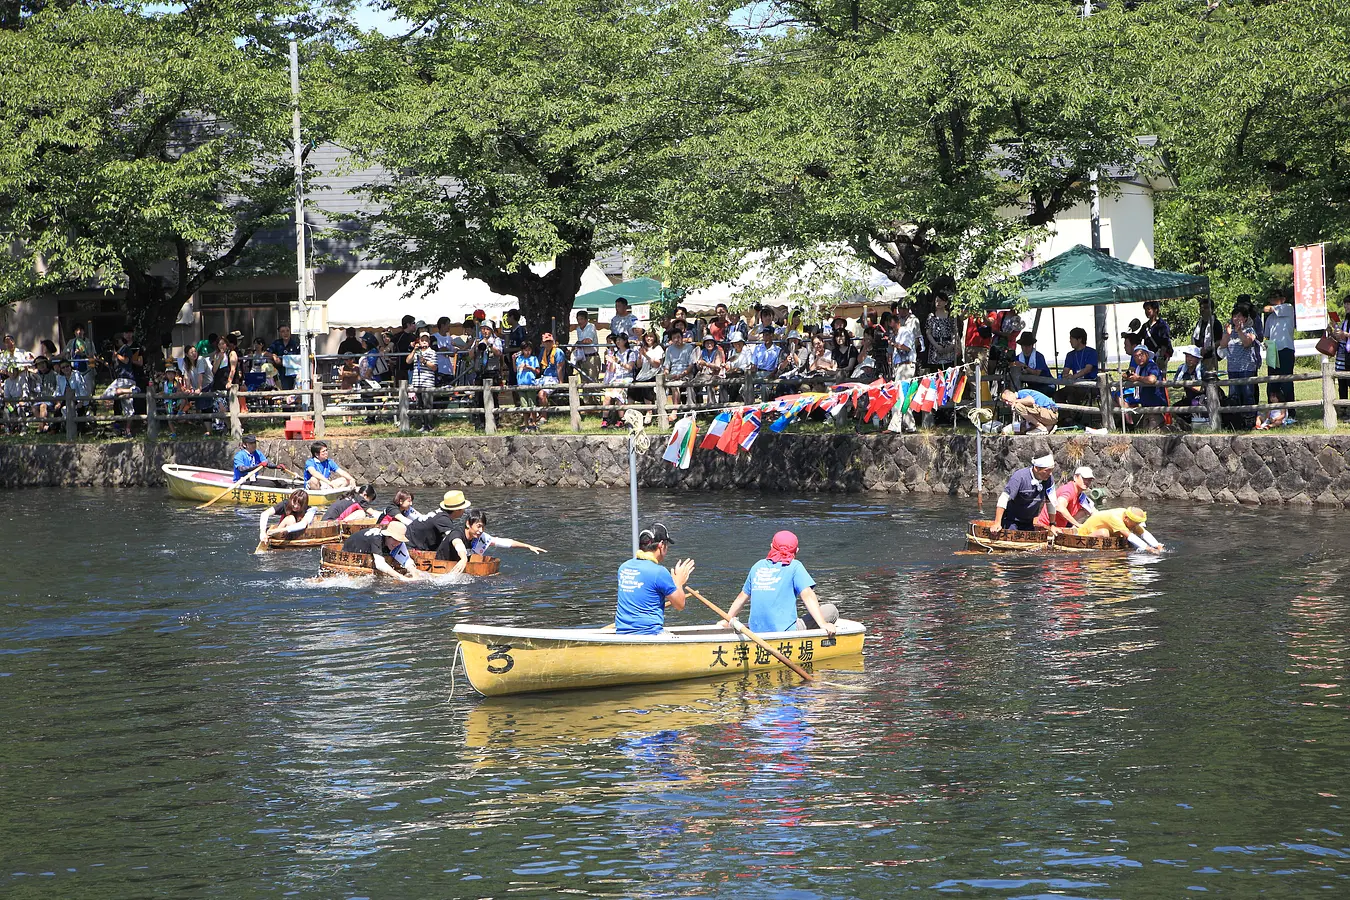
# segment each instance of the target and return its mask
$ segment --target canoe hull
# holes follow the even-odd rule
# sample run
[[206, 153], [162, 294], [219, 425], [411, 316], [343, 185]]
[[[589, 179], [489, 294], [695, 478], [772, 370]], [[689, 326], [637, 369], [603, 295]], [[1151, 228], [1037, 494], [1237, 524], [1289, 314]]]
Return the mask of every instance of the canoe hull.
[[[164, 464], [162, 468], [170, 494], [177, 499], [201, 502], [213, 500], [234, 481], [232, 471], [168, 464]], [[291, 492], [302, 485], [298, 481], [283, 485], [268, 485], [244, 484], [234, 489], [218, 502], [260, 506], [273, 505], [287, 498]], [[345, 488], [326, 491], [310, 491], [310, 505], [315, 506], [325, 506], [344, 493]]]
[[988, 520], [974, 520], [967, 533], [967, 550], [992, 553], [1055, 553], [1120, 552], [1130, 550], [1130, 545], [1125, 538], [1117, 536], [1107, 537], [1084, 537], [1067, 531], [1056, 534], [1047, 529], [1037, 529], [1030, 531], [1001, 531], [996, 534], [991, 531], [992, 522]]
[[[593, 629], [529, 629], [458, 625], [454, 631], [460, 640], [466, 672], [474, 689], [487, 696], [674, 681], [779, 668], [783, 665], [745, 637], [716, 626], [671, 629], [673, 635], [620, 635]], [[817, 662], [861, 654], [866, 630], [860, 623], [840, 619], [836, 640], [827, 644], [825, 631], [817, 630], [760, 635], [766, 642], [809, 671]]]
[[[321, 572], [331, 574], [344, 574], [361, 576], [376, 575], [388, 577], [375, 568], [374, 559], [372, 555], [346, 552], [336, 542], [323, 545], [321, 552]], [[435, 554], [427, 551], [409, 550], [414, 563], [419, 570], [435, 575], [450, 574], [457, 564], [453, 561], [435, 559]], [[478, 576], [498, 574], [500, 566], [500, 559], [474, 555], [466, 565], [465, 574]], [[386, 557], [392, 567], [399, 568], [397, 563]]]

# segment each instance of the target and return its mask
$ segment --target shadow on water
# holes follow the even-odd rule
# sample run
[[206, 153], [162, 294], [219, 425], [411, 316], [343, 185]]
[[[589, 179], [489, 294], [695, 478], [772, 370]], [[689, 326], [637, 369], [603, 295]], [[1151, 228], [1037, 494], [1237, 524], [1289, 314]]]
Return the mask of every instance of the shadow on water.
[[[612, 616], [614, 571], [627, 545], [626, 491], [474, 491], [492, 515], [491, 531], [549, 547], [546, 557], [505, 550], [502, 576], [458, 584], [403, 585], [362, 579], [316, 582], [317, 552], [251, 555], [257, 511], [176, 506], [156, 491], [9, 492], [3, 537], [12, 554], [0, 620], [0, 888], [6, 898], [188, 896], [463, 897], [568, 893], [597, 896], [890, 897], [907, 888], [979, 897], [1168, 897], [1199, 889], [1240, 897], [1350, 893], [1346, 693], [1347, 616], [1343, 517], [1315, 512], [1176, 507], [1151, 510], [1168, 555], [1052, 558], [953, 556], [971, 512], [946, 499], [644, 494], [645, 519], [666, 521], [707, 595], [727, 604], [778, 528], [797, 530], [820, 593], [870, 628], [864, 657], [827, 670], [824, 684], [800, 685], [786, 672], [654, 686], [483, 700], [452, 670], [454, 623], [598, 625]], [[693, 605], [672, 622], [707, 620]]]

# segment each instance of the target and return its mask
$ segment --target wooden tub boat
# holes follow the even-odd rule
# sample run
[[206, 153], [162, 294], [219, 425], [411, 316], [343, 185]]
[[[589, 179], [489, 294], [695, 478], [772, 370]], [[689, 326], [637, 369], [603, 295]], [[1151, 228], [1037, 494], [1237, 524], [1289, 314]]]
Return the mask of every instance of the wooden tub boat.
[[[362, 576], [383, 574], [376, 569], [373, 556], [368, 554], [350, 553], [342, 550], [340, 545], [328, 544], [321, 548], [321, 572], [327, 574], [344, 574]], [[435, 575], [450, 574], [456, 565], [454, 561], [436, 559], [434, 552], [409, 550], [414, 563], [419, 570]], [[465, 574], [480, 576], [498, 574], [501, 562], [498, 558], [472, 555], [465, 568]], [[392, 566], [399, 568], [390, 558], [386, 557]]]
[[303, 530], [298, 532], [269, 535], [265, 541], [260, 542], [255, 552], [264, 552], [314, 548], [339, 543], [343, 540], [344, 536], [339, 523], [331, 521], [318, 521], [311, 524]]
[[1130, 545], [1124, 537], [1084, 537], [1066, 530], [1057, 534], [1048, 529], [1036, 529], [1029, 531], [1002, 531], [995, 535], [991, 530], [992, 520], [974, 520], [970, 525], [967, 535], [967, 550], [988, 553], [1117, 552], [1130, 550]]
[[[782, 664], [747, 638], [716, 625], [677, 627], [662, 635], [623, 635], [601, 629], [537, 629], [460, 624], [453, 629], [460, 641], [466, 672], [473, 687], [486, 696], [672, 681], [778, 668]], [[837, 624], [837, 636], [829, 641], [823, 629], [761, 634], [761, 638], [809, 671], [819, 661], [861, 654], [866, 630], [860, 623], [842, 619]]]
[[[201, 502], [213, 500], [235, 481], [232, 470], [220, 470], [166, 463], [162, 468], [170, 494], [179, 499]], [[292, 491], [305, 486], [298, 479], [279, 477], [264, 474], [231, 490], [231, 495], [220, 501], [251, 505], [272, 505], [286, 499]], [[347, 489], [309, 491], [311, 506], [325, 506], [344, 493]]]
[[375, 526], [379, 523], [376, 518], [351, 518], [340, 523], [341, 534], [345, 537]]

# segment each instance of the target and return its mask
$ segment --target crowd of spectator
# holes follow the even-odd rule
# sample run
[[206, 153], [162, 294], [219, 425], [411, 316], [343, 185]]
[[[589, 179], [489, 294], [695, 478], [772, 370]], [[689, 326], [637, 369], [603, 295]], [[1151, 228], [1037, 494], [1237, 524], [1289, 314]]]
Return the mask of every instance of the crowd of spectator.
[[[1054, 417], [1059, 426], [1095, 423], [1095, 414], [1059, 410], [1059, 404], [1100, 408], [1098, 355], [1083, 328], [1070, 330], [1070, 349], [1056, 374], [1020, 315], [1003, 309], [964, 319], [952, 315], [947, 294], [937, 293], [921, 321], [903, 297], [850, 318], [839, 315], [814, 323], [785, 306], [759, 305], [735, 315], [723, 304], [699, 317], [679, 306], [661, 321], [641, 322], [625, 300], [619, 298], [603, 332], [586, 310], [577, 310], [569, 332], [532, 340], [518, 310], [509, 310], [499, 324], [479, 309], [458, 324], [443, 316], [432, 326], [409, 315], [395, 329], [347, 330], [335, 356], [320, 358], [314, 373], [337, 389], [378, 391], [406, 383], [418, 428], [432, 430], [434, 406], [451, 402], [442, 388], [497, 384], [514, 394], [523, 430], [537, 430], [573, 374], [602, 407], [601, 427], [619, 427], [625, 403], [654, 404], [659, 375], [668, 405], [747, 403], [843, 383], [901, 380], [975, 360], [996, 384], [992, 397], [1012, 388], [1014, 418], [1035, 429]], [[151, 373], [130, 332], [118, 335], [97, 353], [78, 323], [63, 348], [43, 339], [36, 354], [22, 349], [6, 334], [0, 358], [5, 430], [60, 430], [70, 395], [81, 412], [102, 399], [126, 417], [145, 412], [143, 392], [153, 386], [159, 413], [173, 425], [184, 414], [195, 414], [203, 430], [226, 428], [226, 390], [237, 388], [242, 408], [278, 405], [276, 400], [248, 397], [255, 392], [295, 390], [300, 364], [300, 342], [287, 326], [247, 343], [239, 332], [210, 336], [172, 352], [161, 370]], [[1295, 322], [1291, 303], [1274, 291], [1261, 307], [1241, 296], [1226, 323], [1217, 317], [1208, 298], [1202, 298], [1189, 344], [1178, 347], [1156, 301], [1120, 337], [1130, 363], [1108, 404], [1136, 428], [1184, 427], [1205, 411], [1204, 387], [1170, 385], [1216, 377], [1222, 365], [1230, 378], [1293, 372]], [[1224, 416], [1234, 429], [1292, 423], [1293, 414], [1261, 417], [1244, 412]], [[1337, 318], [1329, 332], [1336, 341], [1336, 369], [1344, 373], [1350, 365], [1350, 333]], [[1256, 385], [1232, 385], [1221, 399], [1226, 406], [1256, 405]], [[1293, 384], [1268, 384], [1268, 403], [1292, 402]], [[1192, 407], [1195, 414], [1174, 416], [1160, 410], [1169, 406]], [[1341, 380], [1338, 394], [1345, 400], [1350, 382]], [[903, 428], [917, 424], [905, 415]]]

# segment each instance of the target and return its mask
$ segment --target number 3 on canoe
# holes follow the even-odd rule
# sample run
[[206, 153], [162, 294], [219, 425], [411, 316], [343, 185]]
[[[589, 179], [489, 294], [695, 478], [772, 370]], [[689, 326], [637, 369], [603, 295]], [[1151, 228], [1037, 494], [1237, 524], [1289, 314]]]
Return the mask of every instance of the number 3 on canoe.
[[493, 651], [487, 655], [487, 671], [493, 674], [503, 674], [511, 670], [514, 666], [514, 659], [509, 655], [512, 648], [509, 644], [489, 644], [488, 649]]

